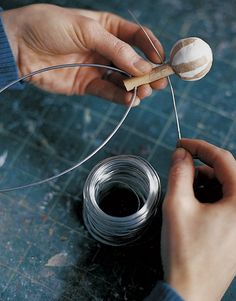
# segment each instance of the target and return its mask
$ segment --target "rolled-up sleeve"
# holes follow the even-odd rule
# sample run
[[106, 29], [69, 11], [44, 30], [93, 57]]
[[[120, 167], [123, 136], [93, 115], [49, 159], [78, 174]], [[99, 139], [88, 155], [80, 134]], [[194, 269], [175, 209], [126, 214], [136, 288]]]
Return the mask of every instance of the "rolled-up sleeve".
[[[13, 81], [18, 79], [18, 72], [17, 67], [7, 36], [5, 31], [3, 22], [0, 14], [0, 88], [2, 88], [7, 84]], [[13, 86], [12, 85], [12, 89], [22, 89], [23, 87], [22, 83], [18, 83]], [[2, 8], [0, 8], [0, 12], [2, 11]]]
[[149, 296], [144, 299], [144, 301], [184, 301], [175, 290], [166, 283], [161, 281], [159, 281], [152, 291]]

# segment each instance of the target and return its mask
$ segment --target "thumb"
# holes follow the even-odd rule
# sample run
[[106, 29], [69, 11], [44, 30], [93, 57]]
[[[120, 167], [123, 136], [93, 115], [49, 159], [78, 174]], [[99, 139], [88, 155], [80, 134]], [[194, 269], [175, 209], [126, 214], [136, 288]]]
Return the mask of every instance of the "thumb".
[[104, 57], [109, 60], [117, 67], [135, 76], [141, 75], [144, 73], [150, 72], [152, 69], [152, 64], [144, 59], [127, 43], [123, 41], [107, 31], [107, 30], [103, 28], [100, 24], [94, 22], [90, 24], [91, 28], [96, 25], [96, 29], [88, 31], [88, 27], [87, 30], [86, 40], [87, 44], [87, 48], [92, 49], [97, 52]]
[[169, 174], [168, 185], [166, 197], [172, 199], [181, 199], [179, 200], [187, 199], [189, 202], [189, 199], [195, 199], [193, 188], [194, 174], [194, 166], [192, 157], [189, 152], [182, 148], [177, 148], [172, 157], [172, 162]]

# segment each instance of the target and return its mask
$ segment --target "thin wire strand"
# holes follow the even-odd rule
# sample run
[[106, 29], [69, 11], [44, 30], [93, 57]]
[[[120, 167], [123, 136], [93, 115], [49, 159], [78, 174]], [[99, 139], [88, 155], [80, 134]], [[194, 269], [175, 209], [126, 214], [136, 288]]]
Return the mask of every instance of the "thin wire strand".
[[[91, 153], [86, 157], [71, 167], [55, 175], [42, 180], [37, 181], [29, 184], [6, 188], [4, 189], [0, 189], [0, 193], [13, 191], [25, 188], [27, 188], [43, 184], [56, 179], [76, 169], [92, 157], [100, 150], [104, 147], [115, 134], [121, 126], [125, 120], [131, 109], [134, 103], [136, 96], [137, 92], [137, 88], [135, 88], [131, 101], [128, 107], [123, 116], [117, 125], [107, 138]], [[109, 70], [118, 72], [126, 75], [130, 77], [130, 75], [126, 72], [117, 68], [109, 66], [96, 64], [85, 64], [76, 63], [72, 64], [67, 64], [52, 66], [37, 70], [22, 77], [10, 83], [0, 90], [0, 94], [7, 89], [17, 83], [35, 75], [52, 70], [64, 68], [83, 67], [93, 67], [104, 68]]]
[[174, 111], [176, 123], [178, 137], [179, 141], [182, 137], [181, 133], [179, 120], [177, 108], [176, 103], [174, 90], [172, 84], [172, 83], [169, 76], [167, 77], [170, 88], [171, 93], [173, 102]]
[[70, 64], [64, 64], [51, 66], [40, 69], [37, 70], [25, 75], [20, 78], [16, 80], [11, 82], [4, 87], [0, 89], [0, 93], [1, 93], [10, 87], [17, 83], [33, 76], [41, 73], [64, 68], [84, 67], [91, 67], [104, 68], [113, 71], [119, 72], [126, 75], [130, 77], [130, 74], [122, 70], [115, 67], [104, 65], [98, 64], [80, 63], [72, 63]]
[[138, 19], [134, 13], [132, 11], [128, 10], [128, 11], [136, 23], [137, 23], [144, 33], [152, 46], [160, 59], [161, 63], [164, 63], [163, 59], [160, 54], [156, 47], [152, 41], [150, 37], [144, 28], [138, 20]]
[[[173, 106], [176, 123], [177, 132], [178, 136], [178, 140], [182, 138], [180, 126], [179, 119], [176, 102], [175, 95], [171, 80], [169, 76], [167, 77], [171, 93]], [[128, 10], [128, 11], [136, 23], [137, 23], [144, 33], [149, 41], [151, 45], [157, 54], [160, 59], [162, 64], [164, 63], [164, 61], [161, 56], [158, 50], [155, 46], [150, 37], [142, 25], [141, 25], [136, 16], [132, 11]]]

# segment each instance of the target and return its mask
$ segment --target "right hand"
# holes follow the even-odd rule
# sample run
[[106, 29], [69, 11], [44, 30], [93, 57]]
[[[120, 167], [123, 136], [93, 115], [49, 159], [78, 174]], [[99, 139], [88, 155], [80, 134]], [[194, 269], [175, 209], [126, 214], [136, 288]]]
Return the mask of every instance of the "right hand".
[[[236, 161], [231, 153], [203, 141], [198, 140], [180, 139], [181, 148], [178, 148], [173, 155], [172, 166], [170, 170], [167, 194], [164, 201], [163, 208], [162, 251], [162, 257], [164, 269], [165, 279], [172, 287], [176, 289], [183, 298], [188, 301], [211, 301], [220, 300], [236, 274], [236, 257], [235, 253], [236, 247]], [[192, 157], [195, 156], [207, 165], [197, 168], [199, 175], [203, 175], [207, 180], [208, 185], [213, 181], [215, 186], [216, 180], [221, 189], [221, 195], [219, 201], [212, 203], [211, 197], [203, 203], [197, 199], [193, 189], [195, 173], [195, 169]]]

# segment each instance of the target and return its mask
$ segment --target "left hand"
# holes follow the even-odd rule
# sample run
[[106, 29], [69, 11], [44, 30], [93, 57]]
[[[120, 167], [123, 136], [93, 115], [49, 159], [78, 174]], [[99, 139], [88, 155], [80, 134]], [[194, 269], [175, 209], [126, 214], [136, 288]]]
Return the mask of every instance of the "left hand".
[[[43, 4], [35, 4], [24, 7], [3, 12], [2, 15], [4, 24], [17, 64], [20, 76], [24, 75], [41, 68], [54, 65], [77, 62], [82, 63], [112, 64], [134, 76], [141, 75], [152, 70], [152, 64], [148, 61], [143, 59], [130, 45], [138, 46], [150, 60], [160, 64], [160, 60], [139, 26], [110, 13], [85, 10], [64, 8], [53, 5]], [[44, 73], [33, 77], [32, 82], [42, 88], [52, 92], [67, 94], [94, 94], [118, 103], [129, 104], [132, 94], [125, 91], [117, 79], [117, 73], [106, 79], [102, 77], [107, 70], [86, 67], [81, 68], [68, 68]], [[159, 89], [166, 86], [166, 80], [164, 79], [150, 85], [145, 85], [139, 88], [136, 103], [137, 105], [140, 99], [148, 96], [152, 93], [152, 88]], [[149, 30], [148, 32], [153, 42], [164, 58], [164, 53], [161, 44]]]

